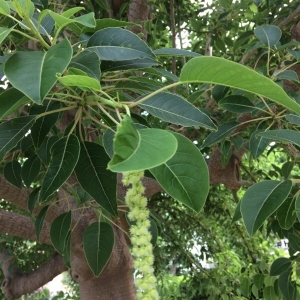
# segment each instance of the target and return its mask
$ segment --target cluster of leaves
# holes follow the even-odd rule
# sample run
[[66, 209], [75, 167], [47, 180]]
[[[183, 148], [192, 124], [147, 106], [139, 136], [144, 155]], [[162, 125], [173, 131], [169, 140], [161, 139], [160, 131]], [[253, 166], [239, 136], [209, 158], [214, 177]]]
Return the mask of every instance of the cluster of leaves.
[[[220, 51], [229, 52], [242, 49], [250, 37], [252, 42], [246, 50], [257, 49], [263, 58], [254, 63], [260, 67], [261, 74], [235, 62], [216, 57], [205, 57], [193, 52], [170, 48], [153, 50], [137, 36], [122, 28], [132, 23], [108, 19], [96, 19], [93, 12], [83, 13], [81, 7], [75, 7], [58, 14], [48, 6], [47, 1], [8, 1], [0, 0], [1, 23], [0, 40], [4, 44], [1, 58], [2, 70], [9, 82], [9, 88], [0, 93], [0, 157], [5, 178], [19, 188], [25, 186], [32, 189], [28, 203], [30, 213], [42, 205], [39, 215], [33, 216], [39, 237], [48, 208], [55, 203], [57, 190], [63, 188], [77, 199], [77, 209], [91, 207], [102, 217], [86, 229], [83, 242], [88, 263], [95, 275], [99, 275], [110, 257], [114, 238], [109, 218], [118, 216], [116, 192], [116, 172], [149, 170], [168, 195], [197, 212], [202, 209], [208, 194], [209, 175], [203, 154], [209, 154], [212, 147], [217, 145], [222, 153], [222, 165], [226, 166], [234, 150], [244, 146], [248, 140], [251, 159], [260, 159], [272, 140], [277, 142], [273, 148], [280, 147], [282, 142], [299, 152], [300, 133], [297, 128], [300, 123], [300, 104], [293, 91], [286, 94], [280, 86], [283, 80], [298, 82], [297, 73], [286, 68], [274, 70], [283, 61], [289, 59], [289, 65], [297, 63], [300, 50], [291, 49], [300, 43], [288, 43], [280, 28], [272, 25], [257, 26], [254, 31], [246, 31], [230, 44], [219, 31], [224, 21], [232, 18], [236, 11], [231, 1], [219, 1], [225, 10], [211, 30], [214, 44]], [[283, 296], [287, 299], [297, 299], [296, 281], [291, 280], [294, 267], [297, 263], [299, 247], [299, 207], [300, 203], [298, 182], [291, 170], [299, 162], [292, 155], [289, 164], [282, 166], [275, 181], [266, 176], [247, 190], [236, 209], [234, 220], [238, 221], [242, 217], [248, 234], [254, 235], [267, 220], [269, 231], [289, 238], [291, 258], [280, 258], [273, 263], [270, 276], [280, 276], [276, 283], [264, 274], [264, 285], [256, 278], [250, 294], [259, 299], [262, 292], [273, 299]], [[63, 255], [66, 263], [70, 266], [70, 236], [72, 232], [72, 215], [70, 211], [59, 216], [51, 225], [51, 241], [56, 250]], [[166, 71], [159, 63], [160, 57], [167, 58], [175, 55], [193, 58], [176, 75]], [[239, 273], [245, 285], [235, 296], [249, 295], [250, 280], [248, 270], [239, 271], [246, 267], [237, 260], [235, 254], [231, 254], [237, 268], [231, 274]], [[196, 132], [201, 126], [201, 136], [196, 140], [201, 150], [191, 141], [178, 133], [183, 127]], [[214, 251], [210, 247], [207, 252], [221, 263], [230, 253], [228, 249]], [[217, 102], [217, 114], [204, 109], [207, 101], [204, 90]], [[65, 112], [73, 115], [73, 120], [63, 129], [61, 120]], [[79, 185], [75, 188], [67, 181], [74, 171]], [[33, 42], [35, 51], [24, 51], [22, 45]], [[232, 290], [220, 291], [216, 295], [222, 294], [232, 299]], [[227, 204], [226, 212], [232, 216], [234, 207]], [[214, 203], [211, 199], [220, 198], [211, 192], [208, 203]], [[188, 241], [195, 239], [195, 234], [189, 231]], [[185, 227], [178, 223], [175, 232]], [[176, 89], [177, 93], [166, 92], [169, 88]], [[249, 118], [243, 122], [239, 117], [245, 115]], [[133, 113], [138, 106], [142, 114]], [[172, 212], [171, 208], [164, 218], [169, 218]], [[241, 247], [236, 242], [235, 251]], [[235, 281], [234, 289], [241, 283]], [[178, 203], [173, 210], [180, 210]], [[209, 91], [207, 84], [214, 85]], [[219, 273], [217, 268], [210, 273]], [[159, 212], [159, 206], [152, 209]], [[232, 286], [229, 279], [227, 287]]]

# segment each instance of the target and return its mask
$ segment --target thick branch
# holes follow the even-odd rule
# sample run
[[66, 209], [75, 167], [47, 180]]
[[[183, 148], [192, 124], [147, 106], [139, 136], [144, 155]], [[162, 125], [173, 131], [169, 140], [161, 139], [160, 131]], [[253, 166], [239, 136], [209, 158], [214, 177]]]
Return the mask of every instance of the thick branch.
[[[6, 233], [15, 236], [34, 241], [37, 241], [35, 227], [30, 218], [13, 212], [3, 211], [5, 210], [0, 210], [0, 232]], [[40, 240], [42, 243], [51, 244], [49, 236], [50, 227], [46, 222], [40, 235]]]
[[[62, 258], [59, 254], [54, 254], [49, 261], [34, 271], [28, 274], [20, 274], [13, 276], [7, 275], [2, 284], [2, 289], [7, 299], [12, 300], [16, 299], [25, 294], [30, 293], [44, 285], [58, 275], [67, 270]], [[3, 255], [1, 258], [4, 259]]]

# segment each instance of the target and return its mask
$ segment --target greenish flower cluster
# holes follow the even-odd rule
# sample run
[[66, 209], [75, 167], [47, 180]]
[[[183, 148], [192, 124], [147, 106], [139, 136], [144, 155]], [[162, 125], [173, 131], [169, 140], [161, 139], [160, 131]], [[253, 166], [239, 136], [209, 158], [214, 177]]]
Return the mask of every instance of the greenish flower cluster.
[[150, 226], [149, 215], [149, 211], [147, 207], [147, 199], [143, 195], [145, 190], [141, 180], [143, 177], [143, 171], [137, 172], [129, 172], [123, 173], [123, 183], [126, 187], [131, 185], [126, 194], [125, 200], [130, 210], [128, 214], [129, 220], [135, 225], [131, 225], [130, 231], [131, 235], [132, 248], [131, 252], [134, 260], [134, 267], [142, 273], [142, 278], [136, 278], [137, 294], [137, 298], [140, 300], [154, 300], [159, 299], [159, 297], [156, 286], [156, 279], [154, 275], [153, 261], [154, 261], [153, 251], [151, 241], [151, 235], [149, 231]]

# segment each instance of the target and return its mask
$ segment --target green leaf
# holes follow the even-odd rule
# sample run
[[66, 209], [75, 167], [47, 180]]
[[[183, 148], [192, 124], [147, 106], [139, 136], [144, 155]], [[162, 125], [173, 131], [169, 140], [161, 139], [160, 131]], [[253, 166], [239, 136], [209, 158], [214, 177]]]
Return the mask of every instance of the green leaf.
[[298, 194], [297, 198], [296, 196], [295, 204], [295, 208], [296, 214], [298, 218], [299, 222], [300, 220], [300, 194]]
[[95, 80], [100, 80], [100, 62], [98, 57], [96, 53], [84, 51], [84, 52], [79, 53], [79, 55], [75, 56], [72, 60], [69, 66], [70, 67], [74, 67], [83, 71], [91, 77], [97, 79]]
[[276, 130], [271, 130], [264, 132], [258, 133], [258, 135], [266, 138], [269, 139], [277, 141], [290, 143], [300, 146], [300, 132], [288, 129], [280, 129]]
[[30, 128], [34, 122], [35, 120], [35, 116], [24, 116], [26, 117], [21, 117], [12, 119], [8, 121], [4, 122], [0, 124], [0, 162], [2, 161], [5, 156], [7, 152], [17, 145], [19, 141], [23, 138]]
[[114, 216], [118, 216], [117, 208], [116, 193], [116, 189], [117, 179], [115, 174], [107, 170], [107, 166], [109, 159], [103, 147], [96, 143], [88, 142], [84, 142], [81, 146], [80, 157], [75, 169], [76, 176], [82, 188], [95, 199], [95, 201], [99, 204], [108, 212]]
[[76, 197], [79, 201], [78, 200], [79, 204], [79, 205], [88, 201], [92, 200], [92, 196], [85, 191], [81, 186], [77, 186], [79, 187], [76, 187]]
[[271, 142], [267, 139], [260, 136], [258, 136], [258, 133], [264, 132], [264, 130], [257, 130], [252, 133], [252, 134], [249, 141], [249, 149], [254, 159], [256, 159], [263, 153], [266, 148], [270, 143]]
[[201, 153], [193, 143], [183, 136], [179, 134], [173, 133], [176, 138], [178, 145], [177, 151], [173, 157], [160, 166], [150, 169], [151, 172], [162, 187], [170, 196], [198, 212], [202, 209], [207, 197], [209, 189], [209, 175], [207, 165]]
[[[48, 114], [42, 117], [38, 117], [36, 121], [33, 125], [31, 129], [31, 134], [33, 142], [36, 148], [39, 148], [46, 136], [57, 121], [59, 117], [59, 112], [55, 112], [55, 113]], [[30, 114], [34, 115], [38, 115], [47, 112], [53, 111], [61, 108], [62, 107], [61, 102], [55, 101], [44, 101], [44, 105], [43, 106], [39, 105], [33, 105], [30, 111]]]
[[101, 68], [102, 72], [115, 71], [121, 70], [140, 69], [148, 68], [153, 66], [154, 65], [158, 65], [158, 62], [152, 59], [145, 58], [143, 59], [138, 59], [119, 61], [105, 61], [101, 62]]
[[268, 180], [257, 183], [250, 187], [245, 193], [241, 201], [241, 211], [247, 232], [252, 236], [260, 227], [264, 222], [284, 201], [287, 197], [291, 189], [292, 185], [292, 181], [289, 180], [281, 182], [279, 181]]
[[287, 70], [285, 71], [284, 71], [280, 73], [276, 76], [279, 79], [284, 80], [299, 81], [299, 80], [298, 76], [296, 72], [292, 70]]
[[289, 244], [289, 253], [291, 256], [300, 251], [300, 241], [299, 236], [293, 233], [288, 233], [288, 235], [287, 237], [289, 241], [288, 246]]
[[98, 55], [101, 60], [116, 61], [120, 61], [138, 59], [150, 59], [155, 61], [155, 56], [149, 47], [138, 36], [127, 30], [119, 28], [106, 28], [95, 33], [89, 40], [87, 46], [88, 47], [87, 51], [93, 51]]
[[300, 116], [292, 114], [289, 114], [285, 115], [285, 117], [289, 122], [298, 126], [300, 126]]
[[219, 101], [218, 104], [223, 108], [231, 112], [236, 113], [245, 113], [252, 112], [255, 108], [254, 104], [250, 101], [247, 97], [239, 95], [232, 95], [228, 96]]
[[21, 175], [24, 182], [27, 188], [30, 188], [31, 183], [36, 179], [40, 172], [41, 164], [41, 162], [38, 156], [36, 155], [29, 157], [25, 162], [22, 167]]
[[264, 285], [265, 275], [263, 274], [256, 274], [255, 276], [254, 274], [253, 281], [258, 290], [260, 290]]
[[6, 90], [0, 94], [0, 121], [8, 115], [14, 112], [21, 106], [29, 102], [31, 100], [28, 98], [22, 93], [18, 90], [14, 88], [11, 88]]
[[270, 274], [271, 276], [275, 276], [279, 275], [284, 272], [290, 270], [292, 264], [290, 259], [283, 257], [281, 257], [277, 259], [272, 263], [270, 270]]
[[64, 213], [60, 215], [52, 222], [50, 230], [50, 238], [53, 245], [56, 250], [61, 254], [62, 254], [65, 248], [66, 244], [66, 242], [70, 228], [71, 222], [71, 211], [66, 212], [68, 213]]
[[220, 85], [216, 85], [213, 87], [212, 94], [212, 95], [215, 101], [218, 102], [225, 97], [229, 90], [229, 88], [225, 86]]
[[236, 127], [240, 125], [240, 123], [238, 122], [232, 121], [230, 122], [224, 123], [219, 126], [217, 132], [213, 132], [209, 134], [201, 147], [201, 148], [210, 147], [210, 146], [219, 142], [228, 136], [234, 131]]
[[274, 287], [270, 286], [268, 286], [264, 288], [263, 294], [264, 300], [277, 300], [278, 298], [278, 297], [275, 291]]
[[277, 44], [281, 37], [282, 33], [279, 27], [272, 25], [263, 25], [255, 28], [254, 31], [255, 36], [263, 43], [267, 46], [270, 47], [275, 46], [273, 45]]
[[232, 220], [232, 224], [236, 222], [242, 218], [241, 209], [241, 201], [239, 201], [236, 207]]
[[1, 14], [9, 16], [10, 14], [10, 8], [6, 1], [2, 0], [0, 0], [0, 14]]
[[184, 83], [203, 82], [228, 86], [246, 91], [268, 98], [281, 105], [292, 110], [300, 115], [300, 105], [288, 96], [280, 86], [268, 78], [245, 66], [222, 58], [202, 56], [189, 60], [182, 69], [180, 77], [180, 81]]
[[103, 222], [97, 222], [93, 223], [87, 227], [84, 233], [83, 242], [84, 252], [89, 266], [95, 276], [99, 276], [101, 272], [104, 268], [109, 260], [113, 249], [114, 243], [114, 233], [113, 229], [109, 223]]
[[65, 265], [71, 268], [71, 231], [69, 231], [65, 240], [65, 244], [64, 251], [63, 249], [62, 255]]
[[51, 154], [51, 159], [50, 164], [46, 172], [42, 185], [40, 192], [40, 197], [39, 201], [42, 203], [46, 201], [52, 194], [62, 186], [72, 173], [79, 158], [80, 146], [78, 139], [75, 135], [71, 135], [62, 138], [55, 143], [50, 150]]
[[[4, 39], [8, 36], [13, 29], [14, 28], [8, 28], [0, 27], [0, 43], [2, 43]], [[1, 12], [1, 7], [0, 8], [0, 14]], [[1, 2], [0, 4], [1, 5]]]
[[288, 161], [290, 162], [285, 162], [282, 166], [281, 170], [281, 174], [285, 179], [289, 179], [289, 178], [294, 166], [294, 162]]
[[22, 188], [21, 168], [21, 167], [20, 163], [16, 160], [13, 160], [5, 164], [3, 171], [3, 174], [6, 180], [13, 185], [20, 189]]
[[28, 209], [30, 212], [32, 214], [36, 204], [38, 200], [39, 192], [41, 187], [37, 187], [39, 188], [35, 188], [30, 194], [28, 200]]
[[50, 48], [48, 52], [33, 51], [25, 52], [17, 52], [10, 57], [5, 64], [4, 68], [5, 74], [12, 85], [23, 93], [36, 103], [40, 105], [57, 80], [56, 73], [63, 73], [70, 61], [72, 56], [72, 48], [68, 40], [64, 39], [64, 40]]
[[[191, 104], [181, 97], [177, 95], [169, 93], [160, 93], [153, 96], [140, 104], [138, 105], [144, 109], [152, 115], [161, 119], [161, 120], [175, 124], [178, 124], [187, 127], [193, 126], [198, 128], [199, 126], [214, 130], [216, 129], [216, 127], [209, 117]], [[139, 100], [143, 98], [139, 98]]]
[[35, 227], [37, 239], [39, 242], [39, 237], [43, 227], [45, 217], [47, 213], [49, 207], [48, 205], [44, 207], [43, 207], [39, 213], [35, 221]]
[[93, 28], [97, 25], [96, 24], [93, 12], [77, 17], [73, 18], [71, 18], [75, 12], [75, 10], [73, 9], [80, 10], [85, 9], [82, 7], [76, 7], [78, 8], [73, 8], [68, 10], [61, 14], [59, 14], [49, 10], [49, 13], [59, 28], [60, 29], [70, 24], [78, 23], [85, 26], [86, 27]]
[[37, 154], [41, 161], [46, 165], [48, 165], [50, 161], [51, 153], [50, 155], [50, 150], [53, 145], [54, 144], [58, 141], [58, 137], [56, 136], [52, 136], [50, 137], [46, 137], [43, 142], [38, 151], [37, 150]]
[[154, 54], [160, 56], [182, 56], [191, 57], [195, 57], [202, 56], [199, 54], [188, 50], [173, 48], [161, 48], [163, 49], [158, 49], [153, 51]]
[[291, 280], [291, 269], [280, 274], [278, 281], [279, 287], [281, 292], [286, 300], [296, 300], [298, 296], [297, 287], [296, 282], [292, 281]]
[[222, 153], [221, 158], [221, 162], [222, 168], [225, 168], [227, 165], [231, 157], [232, 153], [232, 149], [231, 142], [226, 140], [227, 141], [224, 141], [219, 148], [220, 152]]
[[114, 140], [114, 154], [107, 167], [114, 172], [123, 172], [144, 170], [158, 166], [165, 162], [173, 156], [177, 148], [177, 140], [170, 132], [158, 129], [146, 129], [136, 130], [132, 119], [126, 115], [119, 126], [118, 125]]
[[93, 78], [87, 76], [81, 75], [68, 75], [61, 77], [57, 77], [58, 79], [63, 85], [68, 86], [77, 86], [83, 90], [86, 91], [92, 90], [99, 91], [101, 90], [99, 81]]
[[295, 209], [295, 199], [293, 198], [287, 198], [283, 203], [278, 209], [276, 213], [277, 217], [278, 220], [281, 228], [288, 230], [292, 227], [296, 218], [296, 214], [294, 213]]
[[[287, 49], [287, 52], [293, 56], [296, 60], [300, 60], [300, 50], [295, 50]], [[296, 42], [298, 47], [299, 43], [299, 42]]]

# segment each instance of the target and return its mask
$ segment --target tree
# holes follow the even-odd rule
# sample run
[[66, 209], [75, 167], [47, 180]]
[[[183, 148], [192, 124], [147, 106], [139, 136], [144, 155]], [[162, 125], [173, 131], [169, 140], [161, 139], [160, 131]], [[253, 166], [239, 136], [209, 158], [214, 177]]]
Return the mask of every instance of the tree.
[[[80, 299], [158, 299], [156, 274], [160, 278], [160, 266], [154, 262], [153, 245], [157, 238], [156, 259], [166, 266], [166, 259], [178, 260], [180, 269], [195, 267], [201, 270], [200, 277], [203, 287], [195, 287], [196, 275], [190, 276], [182, 288], [193, 287], [193, 297], [205, 299], [219, 298], [226, 299], [257, 299], [263, 296], [267, 299], [296, 299], [298, 293], [295, 278], [299, 246], [299, 224], [297, 220], [299, 201], [299, 180], [295, 172], [299, 169], [299, 113], [297, 62], [299, 58], [298, 22], [291, 29], [291, 23], [297, 21], [299, 7], [288, 2], [218, 1], [207, 8], [199, 8], [199, 4], [186, 1], [169, 2], [125, 1], [84, 1], [86, 12], [74, 1], [1, 1], [0, 6], [3, 73], [8, 80], [8, 86], [0, 95], [0, 158], [1, 164], [0, 195], [5, 201], [1, 210], [0, 231], [4, 233], [1, 259], [4, 278], [2, 289], [7, 299], [15, 299], [38, 288], [66, 269], [79, 285]], [[290, 258], [278, 257], [272, 264], [269, 276], [269, 245], [263, 245], [263, 235], [288, 237]], [[208, 271], [201, 267], [201, 256], [205, 253], [221, 266]], [[191, 51], [176, 48], [176, 37], [183, 44], [182, 26], [187, 30]], [[11, 252], [19, 253], [30, 245], [24, 265], [17, 262]], [[187, 253], [194, 245], [183, 246], [183, 242], [202, 245], [200, 257]], [[200, 19], [198, 15], [211, 8], [214, 12]], [[235, 224], [225, 235], [224, 225], [230, 227], [232, 216]], [[277, 159], [287, 160], [280, 169]], [[236, 263], [232, 266], [225, 265], [228, 258]], [[225, 287], [216, 290], [219, 279]], [[195, 234], [198, 226], [203, 229], [200, 235]], [[273, 161], [272, 165], [263, 162], [268, 158]], [[139, 273], [134, 281], [133, 268]], [[27, 241], [10, 239], [11, 235]], [[241, 217], [246, 228], [239, 226]], [[158, 250], [171, 245], [166, 252]]]

